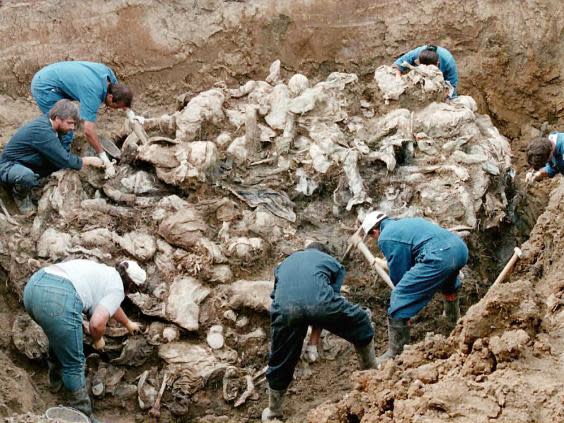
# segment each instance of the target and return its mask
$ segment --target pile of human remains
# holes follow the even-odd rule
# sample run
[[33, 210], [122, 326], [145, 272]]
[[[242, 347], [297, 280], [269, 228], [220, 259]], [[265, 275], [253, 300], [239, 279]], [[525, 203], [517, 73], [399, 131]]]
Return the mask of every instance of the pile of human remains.
[[[318, 238], [341, 250], [356, 221], [371, 208], [383, 209], [393, 217], [423, 215], [446, 227], [478, 232], [500, 225], [508, 205], [504, 192], [510, 173], [510, 149], [507, 140], [500, 135], [487, 116], [478, 114], [474, 99], [464, 96], [444, 102], [445, 84], [439, 69], [421, 65], [399, 80], [387, 65], [376, 70], [373, 82], [364, 83], [354, 74], [334, 73], [315, 85], [300, 73], [283, 80], [278, 60], [264, 81], [249, 81], [236, 89], [220, 85], [183, 100], [178, 111], [158, 118], [130, 116], [116, 140], [122, 151], [115, 176], [107, 181], [96, 169], [83, 174], [66, 170], [55, 173], [44, 187], [34, 220], [0, 216], [0, 265], [7, 274], [11, 288], [20, 296], [28, 277], [41, 266], [72, 258], [88, 258], [112, 264], [124, 258], [135, 258], [147, 270], [148, 280], [142, 291], [128, 295], [131, 302], [145, 316], [146, 332], [132, 337], [116, 325], [108, 328], [106, 355], [90, 355], [87, 362], [92, 395], [136, 399], [142, 410], [152, 407], [165, 374], [172, 397], [165, 404], [173, 414], [187, 413], [187, 399], [212, 380], [223, 380], [223, 398], [237, 407], [258, 394], [254, 387], [262, 380], [268, 327], [253, 323], [254, 312], [266, 316], [269, 307], [272, 269], [283, 256], [302, 247], [305, 240]], [[15, 318], [13, 336], [17, 348], [34, 360], [46, 354], [46, 340], [32, 320], [23, 315]], [[135, 377], [129, 377], [131, 365], [139, 369]]]

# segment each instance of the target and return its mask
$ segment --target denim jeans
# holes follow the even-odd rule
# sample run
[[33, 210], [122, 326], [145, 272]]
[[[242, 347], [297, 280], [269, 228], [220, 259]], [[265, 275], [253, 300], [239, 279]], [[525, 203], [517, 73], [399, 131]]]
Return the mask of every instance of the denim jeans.
[[40, 175], [35, 173], [35, 172], [27, 167], [15, 162], [0, 163], [0, 182], [4, 183], [13, 187], [20, 191], [28, 191], [39, 185]]
[[49, 341], [49, 351], [56, 359], [61, 368], [61, 374], [64, 386], [72, 393], [85, 386], [85, 357], [83, 351], [83, 340], [82, 317], [83, 305], [79, 296], [71, 282], [64, 278], [46, 273], [43, 269], [39, 271], [32, 275], [24, 290], [24, 305], [26, 310], [30, 315], [42, 328], [46, 334]]

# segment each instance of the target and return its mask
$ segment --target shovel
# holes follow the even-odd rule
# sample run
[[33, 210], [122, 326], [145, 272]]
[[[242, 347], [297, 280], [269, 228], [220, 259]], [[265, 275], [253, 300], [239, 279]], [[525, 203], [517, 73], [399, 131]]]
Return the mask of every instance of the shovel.
[[121, 151], [116, 145], [113, 141], [103, 138], [105, 139], [100, 139], [100, 142], [102, 147], [105, 152], [114, 158], [119, 160], [121, 157]]

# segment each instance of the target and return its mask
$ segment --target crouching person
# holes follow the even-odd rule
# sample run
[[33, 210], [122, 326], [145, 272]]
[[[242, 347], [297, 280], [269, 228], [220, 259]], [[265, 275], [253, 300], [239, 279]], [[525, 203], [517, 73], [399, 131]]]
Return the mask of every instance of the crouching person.
[[94, 348], [101, 350], [105, 346], [104, 336], [107, 322], [112, 317], [128, 329], [131, 334], [140, 331], [139, 323], [130, 321], [120, 306], [127, 292], [135, 286], [142, 285], [147, 277], [145, 272], [135, 261], [124, 261], [113, 267], [87, 260], [72, 260], [42, 268], [31, 276], [24, 290], [24, 305], [27, 312], [42, 328], [46, 334], [49, 342], [49, 383], [52, 391], [58, 391], [63, 385], [70, 392], [70, 401], [68, 405], [84, 413], [94, 422], [99, 422], [93, 415], [91, 401], [86, 388], [85, 379], [85, 358], [83, 350], [83, 312], [90, 316], [89, 328]]
[[324, 329], [352, 343], [355, 347], [362, 369], [374, 368], [376, 364], [373, 338], [374, 334], [369, 314], [359, 306], [348, 302], [339, 294], [345, 275], [345, 269], [337, 260], [327, 253], [325, 246], [320, 243], [312, 243], [305, 250], [295, 252], [285, 259], [275, 270], [275, 284], [271, 296], [273, 300], [270, 311], [271, 319], [271, 348], [266, 376], [269, 387], [269, 407], [262, 412], [262, 422], [282, 417], [282, 400], [287, 388], [292, 380], [294, 371], [301, 354], [303, 342], [307, 334], [308, 326], [312, 326], [312, 339], [319, 339], [320, 331]]

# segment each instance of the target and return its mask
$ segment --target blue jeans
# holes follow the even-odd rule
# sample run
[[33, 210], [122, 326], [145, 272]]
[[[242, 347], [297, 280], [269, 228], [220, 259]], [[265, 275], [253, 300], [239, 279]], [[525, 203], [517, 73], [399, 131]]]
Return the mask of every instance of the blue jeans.
[[49, 341], [49, 351], [56, 359], [61, 368], [61, 374], [64, 386], [72, 393], [85, 386], [85, 357], [83, 351], [83, 340], [82, 317], [83, 305], [79, 296], [71, 282], [64, 278], [46, 273], [44, 270], [40, 270], [31, 276], [24, 290], [24, 295], [23, 299], [25, 308], [30, 315], [42, 328], [46, 334]]
[[271, 348], [266, 376], [270, 388], [277, 390], [285, 390], [292, 381], [295, 368], [299, 360], [303, 344], [309, 325], [322, 328], [346, 340], [359, 347], [365, 347], [372, 339], [374, 334], [368, 314], [360, 306], [351, 303], [331, 291], [330, 300], [314, 305], [287, 304], [280, 310], [276, 305], [271, 308]]
[[0, 182], [12, 186], [21, 191], [28, 191], [39, 185], [40, 175], [27, 167], [15, 162], [0, 163]]
[[415, 316], [432, 298], [435, 292], [439, 290], [446, 294], [456, 293], [461, 288], [461, 283], [458, 277], [459, 271], [468, 261], [468, 250], [462, 239], [454, 238], [447, 244], [443, 243], [435, 247], [430, 245], [423, 261], [416, 263], [410, 270], [405, 273], [393, 290], [390, 299], [390, 305], [388, 309], [388, 316], [393, 319], [406, 319]]

